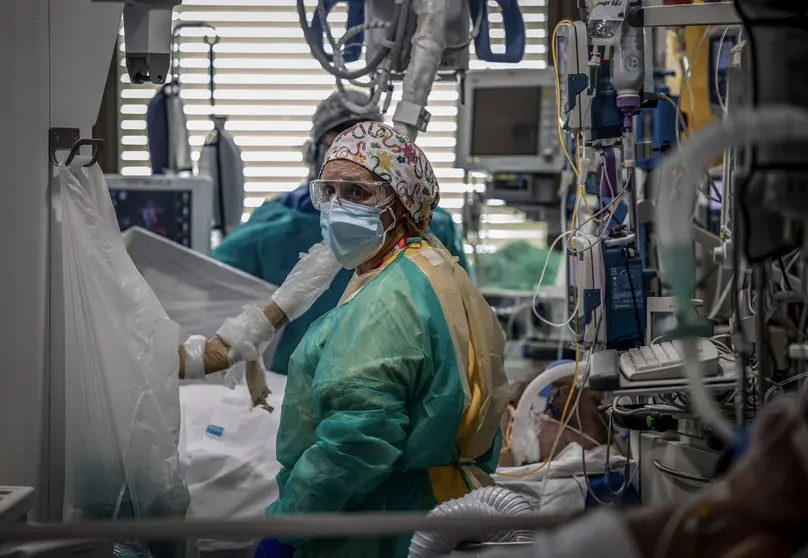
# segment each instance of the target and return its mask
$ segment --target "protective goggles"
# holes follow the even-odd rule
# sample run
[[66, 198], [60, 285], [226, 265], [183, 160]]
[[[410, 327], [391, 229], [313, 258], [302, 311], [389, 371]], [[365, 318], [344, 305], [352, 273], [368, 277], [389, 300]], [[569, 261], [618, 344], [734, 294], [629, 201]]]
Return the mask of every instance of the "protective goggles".
[[322, 180], [311, 180], [309, 187], [312, 203], [317, 210], [321, 210], [329, 205], [332, 199], [336, 198], [369, 207], [381, 208], [388, 204], [396, 196], [389, 184], [383, 181]]

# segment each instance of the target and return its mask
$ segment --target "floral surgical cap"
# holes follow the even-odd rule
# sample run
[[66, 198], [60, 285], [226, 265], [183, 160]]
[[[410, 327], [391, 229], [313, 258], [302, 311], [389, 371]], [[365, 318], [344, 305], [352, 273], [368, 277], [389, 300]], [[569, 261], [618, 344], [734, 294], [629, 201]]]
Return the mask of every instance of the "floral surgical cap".
[[378, 122], [362, 122], [346, 130], [336, 138], [325, 156], [323, 165], [334, 160], [349, 160], [376, 174], [391, 185], [397, 196], [408, 210], [416, 226], [426, 229], [431, 223], [433, 211], [440, 199], [438, 182], [431, 165], [422, 150], [402, 134], [391, 127]]

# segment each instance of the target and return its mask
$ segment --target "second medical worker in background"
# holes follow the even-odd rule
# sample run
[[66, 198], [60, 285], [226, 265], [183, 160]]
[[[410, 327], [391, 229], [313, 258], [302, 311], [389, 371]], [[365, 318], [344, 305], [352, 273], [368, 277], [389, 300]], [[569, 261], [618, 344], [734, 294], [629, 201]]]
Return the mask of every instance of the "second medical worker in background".
[[[265, 201], [252, 215], [249, 220], [233, 232], [214, 251], [212, 256], [222, 262], [276, 285], [281, 285], [298, 260], [300, 253], [306, 252], [314, 245], [323, 241], [320, 225], [320, 213], [312, 205], [308, 183], [319, 174], [325, 154], [336, 137], [343, 131], [362, 121], [383, 121], [381, 113], [376, 106], [361, 114], [353, 112], [345, 105], [339, 93], [334, 93], [319, 104], [312, 119], [312, 131], [310, 139], [304, 147], [304, 160], [309, 166], [309, 175], [302, 186], [272, 201]], [[271, 371], [283, 374], [287, 373], [289, 358], [312, 322], [336, 306], [352, 275], [352, 271], [342, 270], [322, 297], [300, 318], [286, 325], [273, 358]], [[462, 267], [469, 271], [460, 236], [451, 216], [438, 207], [434, 212], [433, 222], [430, 230], [459, 261]], [[357, 91], [349, 91], [344, 94], [356, 105], [367, 106], [370, 98]]]

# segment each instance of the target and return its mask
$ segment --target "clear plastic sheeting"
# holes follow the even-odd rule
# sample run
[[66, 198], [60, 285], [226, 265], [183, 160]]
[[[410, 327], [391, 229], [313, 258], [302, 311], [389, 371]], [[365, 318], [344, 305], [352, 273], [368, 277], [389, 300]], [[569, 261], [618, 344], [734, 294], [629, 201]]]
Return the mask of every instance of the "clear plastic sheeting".
[[[129, 255], [160, 301], [171, 319], [180, 325], [180, 339], [184, 340], [193, 335], [202, 335], [209, 339], [215, 336], [222, 324], [247, 304], [257, 304], [261, 306], [272, 297], [276, 290], [275, 286], [141, 228], [130, 228], [123, 234]], [[281, 335], [276, 335], [274, 341], [264, 355], [264, 363], [270, 368], [276, 344]], [[220, 378], [221, 374], [214, 375]]]
[[62, 207], [62, 259], [64, 292], [65, 374], [65, 477], [64, 519], [184, 517], [190, 496], [179, 467], [178, 448], [180, 421], [178, 361], [179, 330], [128, 256], [120, 233], [104, 178], [98, 167], [70, 169], [59, 167]]
[[301, 258], [291, 271], [284, 282], [271, 299], [281, 308], [290, 321], [297, 319], [305, 313], [312, 305], [330, 286], [334, 278], [341, 268], [339, 264], [324, 244], [318, 243], [311, 247], [306, 254], [301, 254]]

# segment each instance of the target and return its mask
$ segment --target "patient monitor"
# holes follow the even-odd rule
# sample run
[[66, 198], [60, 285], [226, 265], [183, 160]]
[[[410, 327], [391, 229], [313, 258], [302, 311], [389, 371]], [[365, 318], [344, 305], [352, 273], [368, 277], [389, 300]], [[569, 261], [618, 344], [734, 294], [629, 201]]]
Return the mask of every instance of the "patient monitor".
[[206, 254], [210, 251], [212, 215], [212, 180], [205, 176], [195, 176], [157, 175], [141, 177], [107, 175], [106, 179], [121, 231], [125, 231], [132, 227], [141, 227], [193, 250]]

